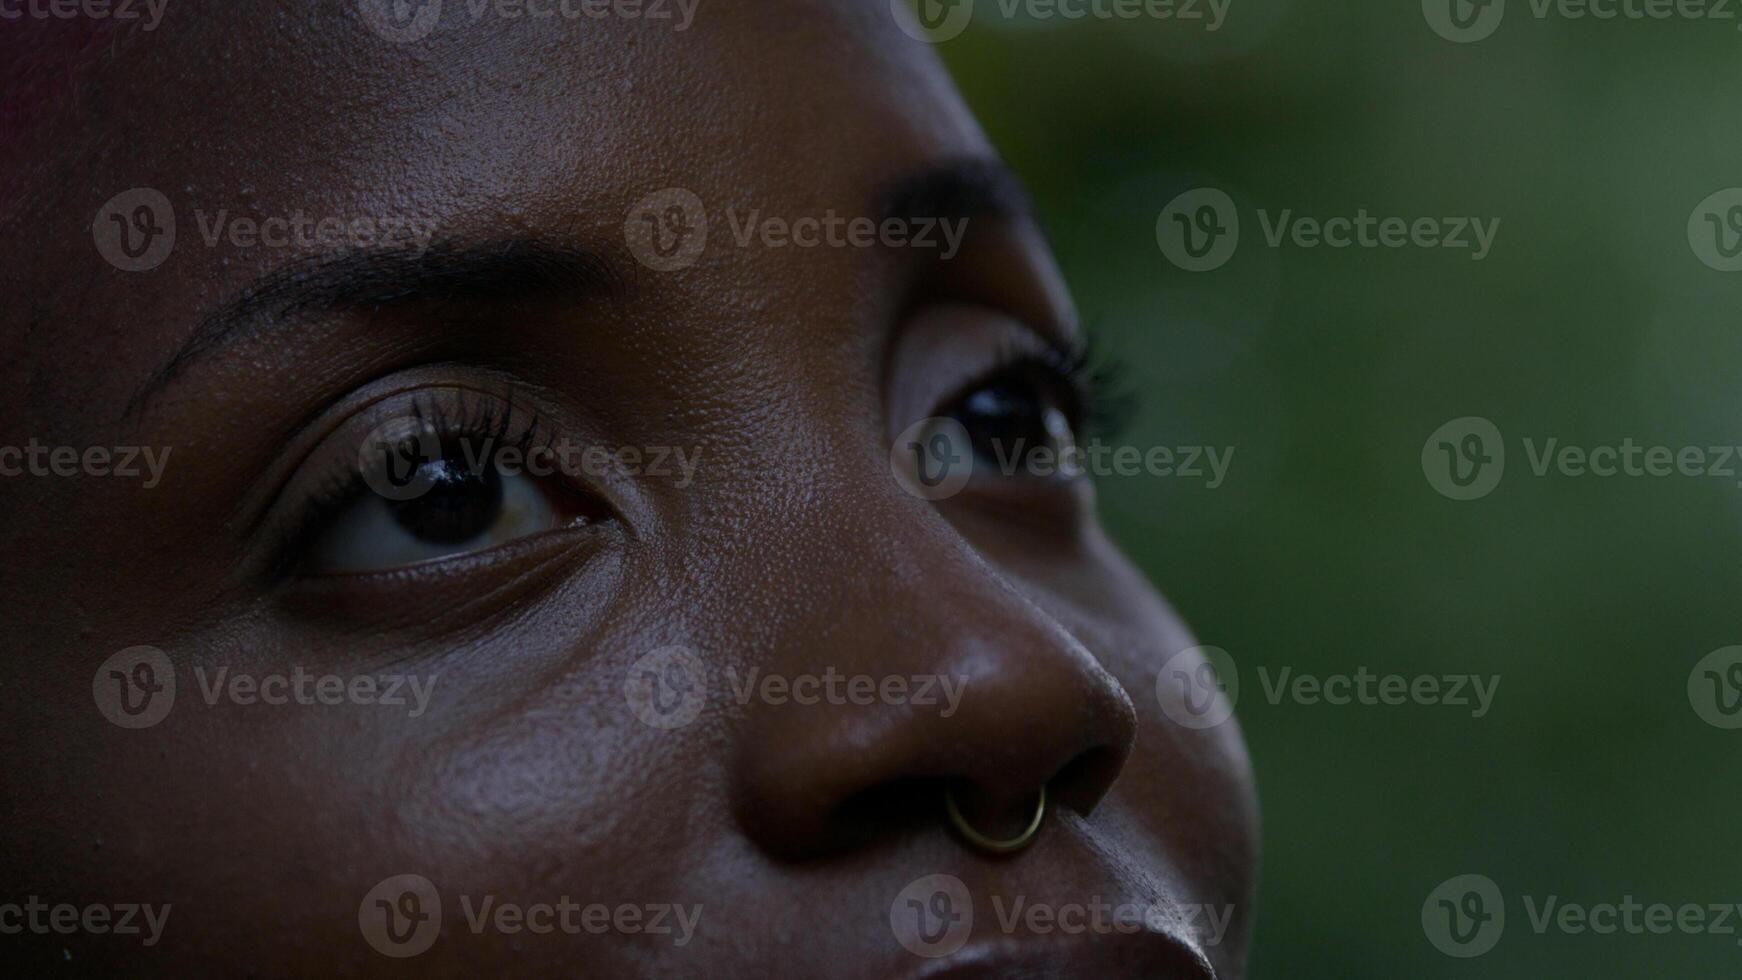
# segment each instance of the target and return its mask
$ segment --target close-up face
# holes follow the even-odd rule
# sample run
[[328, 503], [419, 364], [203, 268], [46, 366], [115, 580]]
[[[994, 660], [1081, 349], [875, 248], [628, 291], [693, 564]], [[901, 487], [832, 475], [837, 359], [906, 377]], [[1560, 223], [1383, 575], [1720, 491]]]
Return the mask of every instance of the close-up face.
[[1071, 461], [1120, 410], [1019, 177], [980, 130], [931, 45], [880, 0], [788, 0], [646, 5], [671, 16], [537, 16], [545, 5], [371, 3], [229, 4], [176, 2], [152, 28], [40, 17], [1, 24], [0, 224], [10, 247], [0, 308], [0, 503], [6, 829], [0, 848], [0, 960], [128, 975], [1243, 977], [1257, 888], [1258, 797], [1243, 741], [1199, 641], [1098, 524], [1094, 484]]

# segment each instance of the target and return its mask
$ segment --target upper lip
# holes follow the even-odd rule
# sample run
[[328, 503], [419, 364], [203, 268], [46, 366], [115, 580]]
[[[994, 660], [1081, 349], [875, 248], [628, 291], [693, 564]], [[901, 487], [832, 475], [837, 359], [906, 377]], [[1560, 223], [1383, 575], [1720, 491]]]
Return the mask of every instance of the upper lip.
[[1133, 933], [1086, 934], [1059, 940], [1037, 938], [976, 940], [950, 956], [931, 961], [907, 976], [912, 980], [1034, 980], [1058, 978], [1101, 978], [1131, 977], [1146, 980], [1216, 980], [1216, 972], [1203, 953], [1181, 939], [1163, 932], [1146, 929]]

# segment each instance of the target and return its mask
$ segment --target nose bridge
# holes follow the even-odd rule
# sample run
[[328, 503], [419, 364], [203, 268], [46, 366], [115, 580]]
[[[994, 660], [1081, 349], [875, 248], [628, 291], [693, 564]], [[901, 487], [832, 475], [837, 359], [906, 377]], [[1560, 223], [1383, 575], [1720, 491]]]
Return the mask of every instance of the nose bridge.
[[1087, 811], [1106, 792], [1134, 738], [1135, 711], [1120, 685], [1074, 637], [983, 558], [925, 502], [902, 494], [886, 470], [889, 491], [838, 499], [817, 511], [819, 530], [798, 535], [811, 546], [792, 550], [793, 562], [770, 565], [767, 576], [794, 575], [803, 580], [787, 589], [766, 577], [763, 584], [800, 600], [784, 610], [745, 710], [736, 771], [736, 810], [748, 834], [772, 850], [796, 854], [826, 848], [858, 833], [850, 824], [853, 801], [875, 794], [920, 794], [896, 805], [932, 810], [941, 805], [940, 784], [968, 784], [984, 810], [1032, 811], [1035, 795], [1046, 786], [1052, 804]]

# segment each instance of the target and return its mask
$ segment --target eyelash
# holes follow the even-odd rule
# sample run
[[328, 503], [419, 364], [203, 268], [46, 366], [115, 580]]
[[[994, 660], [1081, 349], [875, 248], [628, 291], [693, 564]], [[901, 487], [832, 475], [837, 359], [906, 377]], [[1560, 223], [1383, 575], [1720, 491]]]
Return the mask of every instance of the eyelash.
[[1137, 399], [1126, 386], [1125, 364], [1104, 357], [1101, 347], [1092, 339], [1069, 344], [1053, 344], [1040, 351], [1008, 345], [1002, 349], [993, 367], [959, 390], [956, 400], [980, 388], [1007, 378], [1036, 373], [1057, 384], [1066, 399], [1065, 416], [1081, 438], [1116, 439], [1127, 427], [1137, 408]]
[[[517, 409], [514, 402], [480, 394], [475, 396], [437, 398], [427, 395], [416, 395], [405, 415], [428, 423], [439, 438], [445, 455], [469, 441], [482, 444], [486, 439], [493, 450], [512, 447], [524, 454], [538, 447], [550, 448], [556, 439], [539, 416]], [[356, 464], [356, 452], [340, 455], [327, 474], [316, 479], [299, 515], [284, 537], [276, 570], [285, 577], [293, 573], [325, 531], [362, 495], [370, 492], [367, 472]]]

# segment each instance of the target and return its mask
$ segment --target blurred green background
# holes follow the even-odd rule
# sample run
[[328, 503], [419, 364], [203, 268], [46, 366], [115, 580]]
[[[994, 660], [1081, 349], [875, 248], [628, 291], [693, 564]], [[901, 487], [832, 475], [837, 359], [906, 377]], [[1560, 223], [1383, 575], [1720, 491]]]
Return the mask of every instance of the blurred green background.
[[[1085, 319], [1142, 403], [1124, 443], [1238, 447], [1225, 485], [1155, 477], [1103, 479], [1100, 502], [1109, 526], [1208, 643], [1227, 649], [1241, 666], [1240, 716], [1260, 780], [1265, 852], [1252, 965], [1255, 977], [1742, 977], [1742, 935], [1535, 933], [1521, 901], [1711, 903], [1742, 902], [1742, 733], [1706, 725], [1689, 705], [1688, 674], [1706, 653], [1742, 641], [1734, 610], [1742, 579], [1742, 477], [1536, 477], [1521, 440], [1709, 446], [1741, 444], [1742, 276], [1708, 269], [1689, 247], [1688, 216], [1712, 192], [1742, 184], [1742, 20], [1574, 20], [1512, 0], [1492, 37], [1459, 45], [1434, 33], [1419, 2], [1234, 1], [1218, 31], [1172, 20], [1052, 22], [1003, 18], [994, 0], [979, 0], [973, 25], [939, 48], [995, 143], [1030, 184]], [[1455, 707], [1269, 704], [1255, 670], [1353, 674], [1362, 665], [1377, 673], [1501, 675], [1497, 701], [1484, 719]], [[1269, 248], [1256, 209], [1310, 216], [1499, 217], [1494, 251], [1480, 262], [1455, 249]], [[1242, 244], [1225, 267], [1196, 274], [1173, 267], [1156, 244], [1156, 216], [1179, 193], [1202, 185], [1225, 189], [1240, 206]], [[1492, 419], [1506, 438], [1507, 474], [1491, 496], [1463, 503], [1436, 493], [1421, 468], [1423, 442], [1445, 421], [1468, 414]], [[1507, 901], [1504, 938], [1485, 956], [1454, 960], [1424, 937], [1421, 905], [1441, 881], [1468, 872], [1492, 877]]]

